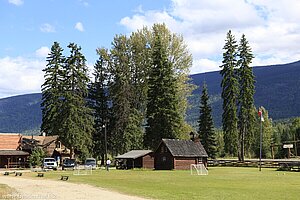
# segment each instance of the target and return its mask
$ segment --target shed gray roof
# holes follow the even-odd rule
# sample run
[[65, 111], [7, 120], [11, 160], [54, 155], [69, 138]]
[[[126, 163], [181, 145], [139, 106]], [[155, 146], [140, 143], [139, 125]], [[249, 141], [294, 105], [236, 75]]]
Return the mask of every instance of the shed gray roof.
[[122, 155], [117, 156], [116, 159], [136, 159], [136, 158], [144, 156], [152, 152], [151, 150], [134, 150], [130, 151]]
[[189, 140], [168, 139], [162, 139], [162, 140], [170, 151], [173, 156], [176, 157], [208, 157], [207, 153], [204, 148], [200, 142], [196, 142]]
[[24, 151], [18, 150], [0, 150], [0, 155], [3, 156], [25, 156], [29, 155], [29, 153]]

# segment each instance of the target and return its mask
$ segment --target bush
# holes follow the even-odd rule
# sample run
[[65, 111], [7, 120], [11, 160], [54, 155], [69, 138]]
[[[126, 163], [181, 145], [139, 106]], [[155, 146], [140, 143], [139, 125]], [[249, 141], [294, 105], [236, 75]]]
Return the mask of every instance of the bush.
[[29, 162], [30, 166], [36, 167], [37, 166], [41, 166], [43, 161], [44, 156], [45, 158], [45, 153], [43, 149], [39, 148], [35, 148], [32, 152], [32, 153], [29, 158]]

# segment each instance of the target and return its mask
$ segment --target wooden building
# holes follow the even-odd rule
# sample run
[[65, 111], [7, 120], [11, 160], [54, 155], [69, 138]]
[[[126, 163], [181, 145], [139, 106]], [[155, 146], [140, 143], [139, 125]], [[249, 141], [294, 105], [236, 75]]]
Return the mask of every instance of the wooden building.
[[46, 154], [47, 157], [52, 157], [61, 162], [64, 158], [69, 157], [70, 152], [59, 140], [57, 135], [51, 136], [47, 136], [43, 135], [41, 136], [23, 136], [22, 139], [22, 144], [21, 146], [22, 150], [26, 151], [30, 153], [31, 153], [34, 148], [40, 148], [44, 150]]
[[26, 162], [29, 155], [29, 153], [21, 150], [20, 146], [21, 142], [22, 135], [17, 133], [1, 133], [0, 136], [0, 168], [13, 168], [24, 167], [26, 166]]
[[190, 169], [190, 165], [193, 164], [204, 163], [205, 166], [207, 166], [207, 160], [208, 156], [200, 141], [185, 140], [171, 139], [162, 139], [162, 140], [158, 147], [154, 153], [154, 168], [157, 170], [168, 170], [179, 169], [181, 170], [186, 169]]
[[116, 167], [119, 169], [123, 169], [142, 168], [153, 169], [154, 167], [154, 161], [153, 152], [150, 150], [133, 150], [121, 155], [117, 156], [116, 159]]

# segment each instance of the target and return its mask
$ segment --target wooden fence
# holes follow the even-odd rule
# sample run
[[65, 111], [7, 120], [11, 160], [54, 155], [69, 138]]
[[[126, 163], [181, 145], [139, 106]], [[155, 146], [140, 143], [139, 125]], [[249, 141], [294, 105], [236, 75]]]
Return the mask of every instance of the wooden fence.
[[[285, 168], [288, 170], [300, 170], [300, 159], [262, 159], [261, 162], [261, 166], [265, 168]], [[259, 160], [257, 159], [248, 159], [243, 162], [233, 159], [216, 159], [212, 160], [208, 160], [208, 167], [219, 166], [241, 167], [258, 167], [259, 165]]]

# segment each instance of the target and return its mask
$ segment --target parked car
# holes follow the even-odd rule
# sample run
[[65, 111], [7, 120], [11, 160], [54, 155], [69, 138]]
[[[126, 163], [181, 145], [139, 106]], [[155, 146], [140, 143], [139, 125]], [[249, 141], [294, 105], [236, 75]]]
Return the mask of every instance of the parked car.
[[75, 159], [71, 159], [67, 158], [63, 160], [62, 169], [63, 170], [69, 168], [69, 169], [73, 169], [74, 170], [77, 164]]
[[50, 169], [57, 170], [57, 166], [58, 168], [56, 160], [53, 158], [44, 158], [43, 163], [43, 169]]
[[91, 169], [96, 169], [96, 159], [94, 158], [87, 158], [85, 161], [85, 166], [90, 166], [93, 168]]

